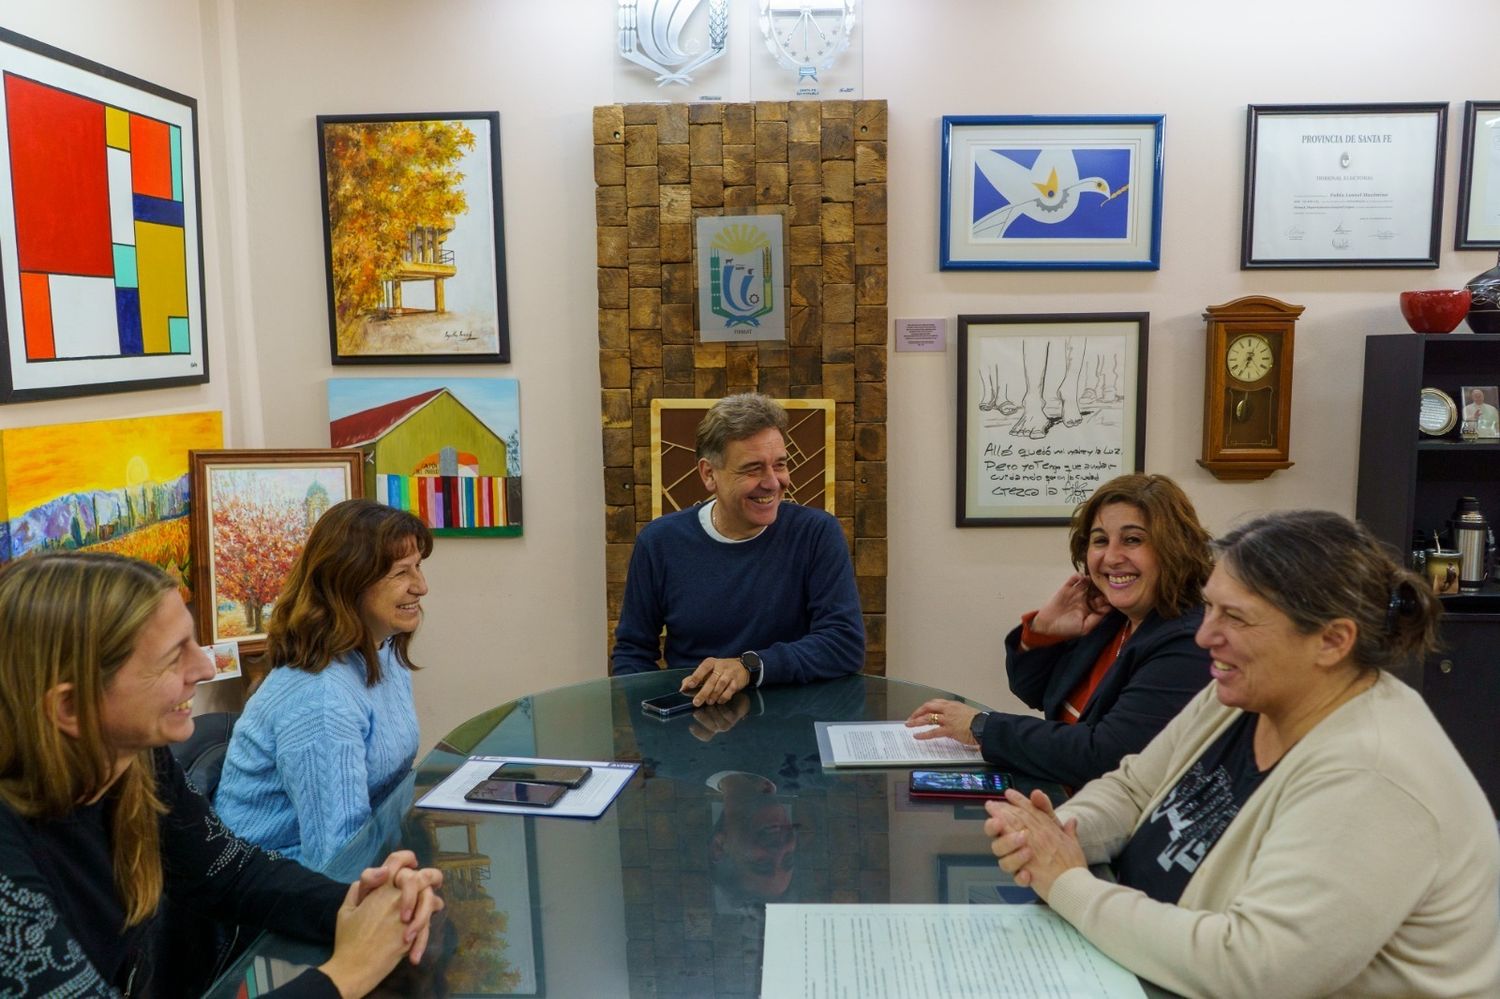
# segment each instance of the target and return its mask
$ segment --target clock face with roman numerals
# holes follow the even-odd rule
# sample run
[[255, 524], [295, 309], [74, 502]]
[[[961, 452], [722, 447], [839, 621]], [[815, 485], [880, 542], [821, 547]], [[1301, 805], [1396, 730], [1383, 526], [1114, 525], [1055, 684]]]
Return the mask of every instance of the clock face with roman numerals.
[[1273, 366], [1273, 353], [1269, 342], [1265, 337], [1255, 334], [1246, 334], [1237, 337], [1229, 344], [1225, 356], [1227, 370], [1231, 376], [1243, 383], [1252, 383], [1264, 378]]

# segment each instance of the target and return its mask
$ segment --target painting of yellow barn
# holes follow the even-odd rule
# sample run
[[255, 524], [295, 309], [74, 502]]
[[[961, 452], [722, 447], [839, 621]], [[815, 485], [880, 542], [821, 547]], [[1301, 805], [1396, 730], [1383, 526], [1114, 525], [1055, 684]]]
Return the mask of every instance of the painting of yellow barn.
[[382, 378], [329, 380], [330, 441], [333, 447], [362, 449], [366, 455], [366, 496], [416, 514], [438, 535], [481, 536], [519, 536], [522, 530], [518, 387], [514, 379], [467, 379]]

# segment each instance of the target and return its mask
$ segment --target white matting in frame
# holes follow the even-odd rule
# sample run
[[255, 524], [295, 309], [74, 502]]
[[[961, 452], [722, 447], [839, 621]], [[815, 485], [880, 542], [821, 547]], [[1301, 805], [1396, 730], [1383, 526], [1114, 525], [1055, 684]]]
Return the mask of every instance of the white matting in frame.
[[3, 349], [0, 356], [0, 403], [186, 385], [207, 382], [195, 99], [0, 28], [0, 70], [5, 78], [0, 108], [0, 268], [3, 272]]
[[1141, 313], [959, 316], [958, 373], [957, 526], [1064, 525], [1075, 507], [1107, 479], [1143, 468], [1148, 314]]
[[1162, 190], [1164, 117], [1160, 115], [945, 116], [943, 120], [940, 207], [940, 269], [1125, 269], [1154, 270], [1159, 268]]

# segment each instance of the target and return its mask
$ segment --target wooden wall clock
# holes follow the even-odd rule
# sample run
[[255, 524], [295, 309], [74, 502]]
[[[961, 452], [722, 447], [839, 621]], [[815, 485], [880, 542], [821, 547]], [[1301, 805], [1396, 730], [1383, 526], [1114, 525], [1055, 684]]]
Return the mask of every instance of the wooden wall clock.
[[1257, 480], [1294, 464], [1289, 459], [1290, 418], [1295, 321], [1305, 309], [1263, 296], [1248, 296], [1217, 306], [1209, 306], [1203, 316], [1208, 321], [1207, 335], [1202, 457], [1197, 462], [1222, 480]]

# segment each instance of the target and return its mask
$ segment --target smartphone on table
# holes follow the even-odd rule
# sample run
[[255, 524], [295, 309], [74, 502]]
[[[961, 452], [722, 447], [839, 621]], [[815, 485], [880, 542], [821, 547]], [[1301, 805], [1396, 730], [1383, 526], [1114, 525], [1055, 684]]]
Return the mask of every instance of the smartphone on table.
[[910, 797], [915, 798], [938, 798], [980, 800], [1002, 798], [1005, 791], [1014, 784], [1009, 773], [980, 771], [934, 770], [916, 770], [911, 772], [910, 785]]
[[693, 696], [680, 691], [645, 699], [641, 702], [642, 710], [647, 713], [662, 717], [670, 717], [693, 709]]
[[563, 785], [487, 779], [474, 786], [465, 796], [465, 800], [472, 802], [543, 807], [552, 807], [569, 789]]
[[592, 768], [587, 766], [579, 766], [529, 763], [512, 761], [503, 763], [492, 772], [489, 779], [501, 781], [507, 780], [560, 785], [569, 788], [577, 788], [587, 781], [592, 772]]

